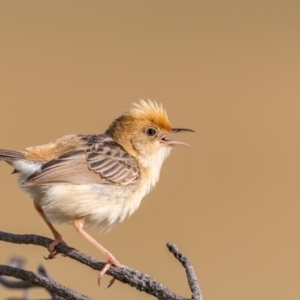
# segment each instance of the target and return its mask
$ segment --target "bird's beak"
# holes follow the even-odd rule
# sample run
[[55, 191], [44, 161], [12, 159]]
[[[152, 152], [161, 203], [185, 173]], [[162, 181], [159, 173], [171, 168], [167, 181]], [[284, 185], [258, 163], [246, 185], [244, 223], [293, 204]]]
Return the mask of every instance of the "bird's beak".
[[171, 140], [167, 140], [166, 137], [170, 135], [176, 134], [180, 132], [195, 132], [195, 131], [191, 129], [181, 128], [173, 128], [170, 133], [162, 137], [161, 142], [171, 146], [178, 145], [186, 146], [187, 147], [191, 147], [190, 145], [179, 141]]

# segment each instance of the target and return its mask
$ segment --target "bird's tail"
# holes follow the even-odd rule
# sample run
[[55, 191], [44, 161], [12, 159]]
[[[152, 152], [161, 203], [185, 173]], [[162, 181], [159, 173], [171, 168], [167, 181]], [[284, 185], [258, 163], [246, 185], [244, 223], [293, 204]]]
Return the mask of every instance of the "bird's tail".
[[16, 160], [25, 159], [25, 157], [23, 153], [16, 151], [0, 149], [0, 160], [3, 160], [9, 163], [10, 162], [12, 162]]

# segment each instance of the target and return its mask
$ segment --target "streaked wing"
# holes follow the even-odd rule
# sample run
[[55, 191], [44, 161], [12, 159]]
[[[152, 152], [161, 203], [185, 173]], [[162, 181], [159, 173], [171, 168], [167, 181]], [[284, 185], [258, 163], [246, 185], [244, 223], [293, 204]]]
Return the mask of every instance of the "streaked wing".
[[88, 164], [89, 169], [93, 171], [98, 174], [101, 174], [101, 177], [111, 182], [116, 183], [123, 185], [126, 185], [131, 183], [137, 179], [139, 174], [139, 170], [137, 160], [126, 152], [122, 147], [115, 145], [119, 145], [115, 142], [111, 142], [106, 144], [108, 145], [95, 144], [90, 148], [86, 152], [86, 160]]
[[109, 184], [126, 185], [131, 183], [137, 179], [139, 171], [136, 159], [128, 154], [121, 146], [112, 140], [110, 141], [104, 141], [101, 143], [96, 143], [91, 146], [84, 149], [72, 151], [46, 163], [41, 169], [41, 171], [33, 174], [28, 178], [24, 185], [42, 185], [62, 183], [81, 184]]

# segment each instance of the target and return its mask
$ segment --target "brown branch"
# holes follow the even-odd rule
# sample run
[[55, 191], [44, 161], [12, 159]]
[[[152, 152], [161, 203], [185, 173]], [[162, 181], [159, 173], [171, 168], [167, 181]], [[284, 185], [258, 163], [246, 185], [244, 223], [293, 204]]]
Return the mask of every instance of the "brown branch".
[[[127, 267], [125, 268], [116, 267], [112, 266], [107, 272], [107, 274], [113, 277], [117, 280], [123, 283], [128, 284], [140, 291], [142, 291], [155, 297], [160, 300], [189, 300], [187, 298], [177, 295], [165, 286], [155, 280], [148, 275]], [[99, 270], [104, 267], [105, 263], [100, 261], [64, 244], [59, 244], [56, 248], [60, 253], [90, 267], [95, 270]], [[188, 278], [189, 285], [192, 293], [192, 299], [202, 300], [202, 298], [195, 274], [190, 264], [183, 254], [178, 249], [175, 245], [168, 244], [169, 249], [182, 264], [185, 267]], [[52, 240], [51, 239], [36, 235], [19, 235], [2, 232], [0, 230], [0, 240], [7, 242], [21, 244], [30, 244], [42, 246], [46, 248]], [[0, 271], [0, 275], [7, 275], [1, 273], [1, 268]], [[49, 285], [46, 289], [51, 290]], [[30, 272], [28, 274], [34, 274]], [[62, 295], [56, 292], [58, 295]]]

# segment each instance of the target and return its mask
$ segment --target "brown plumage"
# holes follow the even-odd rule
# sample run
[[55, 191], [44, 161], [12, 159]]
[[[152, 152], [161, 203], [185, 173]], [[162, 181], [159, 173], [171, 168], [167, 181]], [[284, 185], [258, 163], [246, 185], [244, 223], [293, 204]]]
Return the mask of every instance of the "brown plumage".
[[[34, 173], [27, 178], [23, 186], [37, 185], [60, 184], [106, 184], [127, 185], [137, 179], [139, 170], [137, 160], [126, 152], [124, 148], [107, 135], [101, 135], [79, 136], [73, 136], [73, 142], [76, 138], [78, 142], [76, 150], [73, 148], [56, 158], [49, 161], [43, 165], [39, 171]], [[41, 150], [38, 157], [42, 162], [43, 153]], [[66, 147], [62, 151], [70, 148]], [[89, 140], [93, 140], [92, 144]]]

